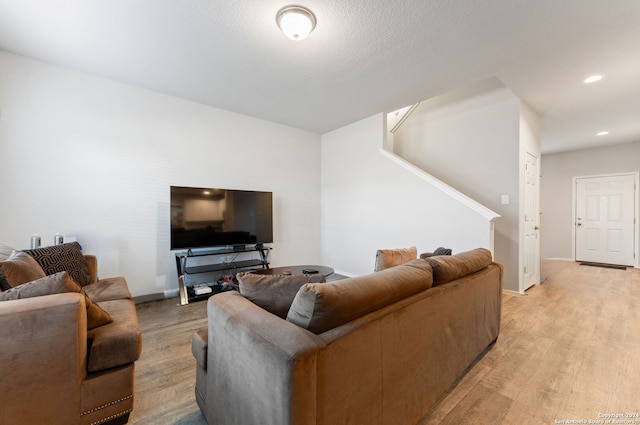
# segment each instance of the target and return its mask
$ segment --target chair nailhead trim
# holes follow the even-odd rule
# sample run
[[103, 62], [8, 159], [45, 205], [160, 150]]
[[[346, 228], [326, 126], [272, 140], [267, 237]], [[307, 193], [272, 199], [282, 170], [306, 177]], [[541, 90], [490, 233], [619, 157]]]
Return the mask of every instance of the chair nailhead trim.
[[[88, 411], [82, 412], [81, 415], [82, 416], [93, 413], [94, 412], [105, 408], [116, 404], [129, 399], [133, 398], [133, 395], [129, 395], [129, 396], [113, 401], [101, 406], [95, 408]], [[117, 415], [120, 416], [122, 415]]]
[[129, 409], [125, 411], [102, 419], [91, 423], [90, 425], [98, 425], [109, 421], [117, 418], [123, 416], [132, 412], [132, 409]]

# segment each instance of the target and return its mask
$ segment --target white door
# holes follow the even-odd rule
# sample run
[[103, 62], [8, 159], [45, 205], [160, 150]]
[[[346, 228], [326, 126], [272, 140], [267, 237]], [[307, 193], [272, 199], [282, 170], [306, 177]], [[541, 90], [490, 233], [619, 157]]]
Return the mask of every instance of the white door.
[[524, 193], [525, 201], [524, 232], [524, 262], [523, 291], [540, 281], [539, 274], [539, 240], [538, 236], [539, 204], [539, 178], [537, 157], [527, 151], [525, 162], [525, 189]]
[[576, 179], [575, 251], [576, 255], [576, 261], [583, 261], [632, 266], [634, 262], [634, 252], [635, 182], [635, 175], [622, 175], [580, 178]]

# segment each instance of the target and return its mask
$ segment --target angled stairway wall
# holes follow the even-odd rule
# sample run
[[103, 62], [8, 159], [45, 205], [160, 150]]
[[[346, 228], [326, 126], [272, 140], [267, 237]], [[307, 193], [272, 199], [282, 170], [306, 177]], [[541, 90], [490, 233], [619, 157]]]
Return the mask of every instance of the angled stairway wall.
[[470, 87], [422, 102], [402, 124], [392, 138], [387, 137], [385, 114], [379, 114], [322, 136], [321, 181], [321, 260], [345, 275], [372, 272], [376, 249], [417, 246], [419, 252], [431, 251], [439, 246], [452, 248], [455, 253], [480, 246], [493, 250], [495, 260], [505, 265], [504, 290], [524, 293], [523, 273], [524, 241], [524, 159], [527, 151], [540, 158], [539, 117], [498, 80], [491, 79]]
[[321, 181], [321, 229], [322, 262], [333, 266], [337, 272], [348, 275], [370, 274], [374, 267], [376, 249], [417, 246], [419, 252], [431, 251], [440, 246], [451, 248], [456, 252], [481, 247], [492, 248], [492, 221], [495, 216], [491, 211], [477, 204], [471, 207], [460, 200], [465, 197], [461, 194], [456, 198], [429, 179], [427, 175], [396, 156], [381, 149], [385, 141], [386, 118], [384, 114], [378, 114], [322, 136]]
[[496, 212], [502, 217], [495, 222], [495, 245], [494, 258], [505, 265], [504, 288], [516, 292], [524, 292], [524, 284], [522, 275], [524, 252], [523, 233], [524, 209], [524, 164], [525, 152], [532, 152], [539, 160], [539, 117], [510, 90], [494, 78], [421, 102], [387, 142], [387, 148], [409, 162]]

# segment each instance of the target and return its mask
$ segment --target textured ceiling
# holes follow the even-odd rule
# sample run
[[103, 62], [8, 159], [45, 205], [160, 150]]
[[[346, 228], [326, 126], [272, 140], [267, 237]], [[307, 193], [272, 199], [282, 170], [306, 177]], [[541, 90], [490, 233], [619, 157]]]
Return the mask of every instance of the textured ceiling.
[[[636, 0], [474, 0], [329, 0], [321, 1], [303, 0], [297, 3], [309, 7], [319, 19], [315, 31], [303, 42], [289, 41], [275, 25], [275, 13], [289, 1], [259, 0], [0, 0], [0, 49], [137, 86], [322, 134], [379, 112], [386, 112], [490, 78], [497, 78], [543, 117], [543, 151], [552, 152], [605, 144], [640, 141], [640, 2]], [[587, 86], [580, 81], [595, 72], [606, 76], [601, 82]], [[594, 136], [602, 128], [611, 131], [608, 137]]]

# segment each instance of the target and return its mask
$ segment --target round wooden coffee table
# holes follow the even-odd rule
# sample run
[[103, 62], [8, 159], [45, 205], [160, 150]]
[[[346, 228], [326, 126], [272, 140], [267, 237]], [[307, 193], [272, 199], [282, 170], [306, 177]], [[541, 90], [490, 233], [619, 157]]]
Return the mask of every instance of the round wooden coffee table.
[[[262, 269], [254, 270], [253, 273], [267, 275], [282, 275], [289, 270], [291, 275], [314, 274], [321, 274], [326, 277], [334, 273], [334, 269], [330, 267], [317, 265], [299, 265], [297, 266], [275, 267], [276, 268]], [[305, 270], [314, 270], [318, 273], [305, 273]]]

